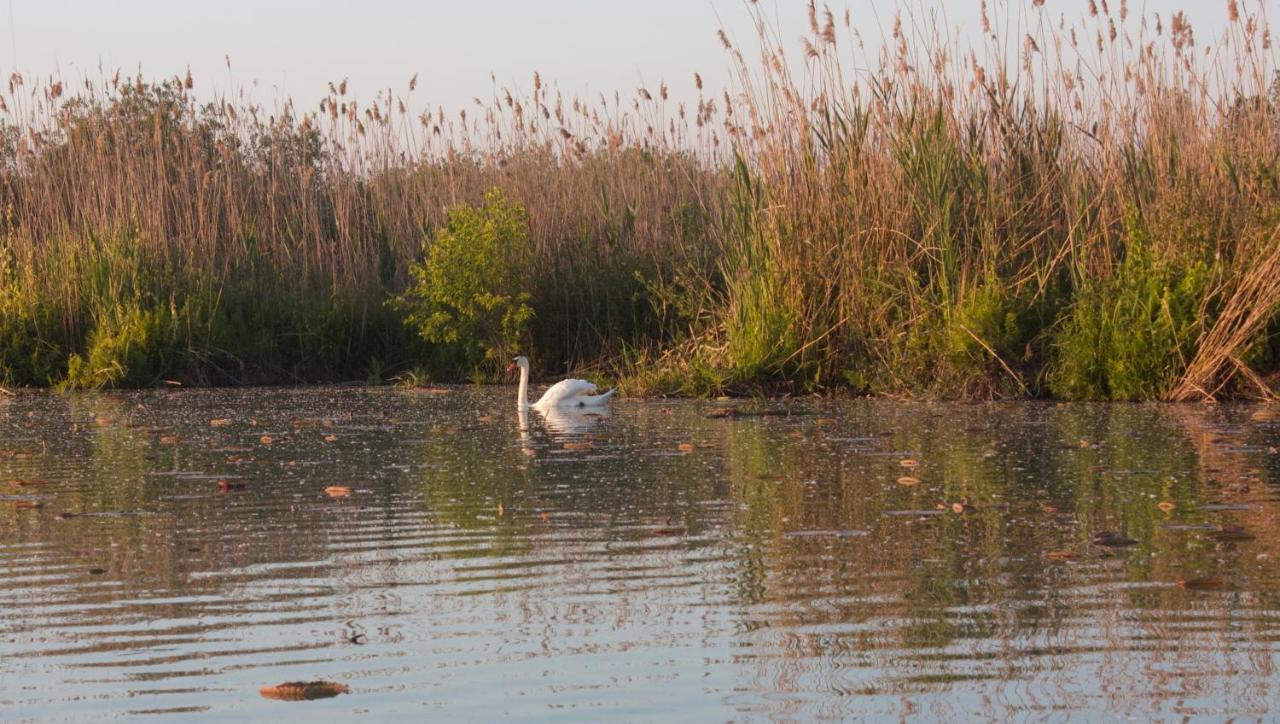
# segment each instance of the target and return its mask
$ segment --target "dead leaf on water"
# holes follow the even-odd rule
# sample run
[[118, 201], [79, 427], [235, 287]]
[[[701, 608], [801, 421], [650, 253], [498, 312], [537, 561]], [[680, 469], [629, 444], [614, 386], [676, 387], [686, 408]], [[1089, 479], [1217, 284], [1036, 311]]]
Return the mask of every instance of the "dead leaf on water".
[[229, 418], [214, 418], [209, 421], [209, 425], [212, 427], [222, 427], [229, 426], [233, 421]]
[[1280, 420], [1280, 413], [1274, 410], [1266, 409], [1260, 409], [1251, 414], [1251, 419], [1255, 422], [1272, 422]]
[[17, 510], [34, 510], [42, 508], [44, 504], [38, 501], [22, 500], [10, 501], [10, 508]]
[[582, 441], [578, 442], [572, 441], [563, 443], [563, 450], [585, 450], [594, 448], [594, 443], [587, 441]]
[[176, 435], [164, 435], [159, 438], [159, 442], [163, 445], [174, 445], [178, 444], [181, 440], [180, 436]]
[[1117, 531], [1105, 530], [1094, 535], [1091, 540], [1096, 545], [1107, 547], [1122, 547], [1136, 545], [1139, 541], [1132, 539]]
[[260, 444], [269, 445], [273, 444], [274, 440], [273, 436], [267, 435], [262, 435], [259, 440]]
[[909, 476], [902, 476], [897, 479], [898, 484], [906, 486], [912, 486], [920, 484], [921, 480], [915, 477]]
[[1045, 554], [1047, 559], [1061, 561], [1072, 560], [1076, 558], [1076, 554], [1072, 551], [1066, 550], [1058, 550], [1054, 551], [1050, 551]]
[[323, 491], [330, 497], [346, 497], [351, 495], [352, 489], [346, 486], [335, 486], [327, 486]]
[[684, 442], [677, 445], [678, 450], [683, 453], [691, 453], [695, 450], [695, 446], [692, 443]]
[[217, 482], [218, 489], [223, 492], [240, 491], [247, 489], [247, 483], [243, 481], [230, 480], [226, 479], [219, 479]]
[[916, 459], [904, 459], [899, 462], [901, 467], [910, 468], [918, 467], [919, 463]]
[[1172, 511], [1176, 509], [1176, 505], [1169, 501], [1162, 501], [1157, 504], [1157, 508], [1167, 513]]
[[349, 692], [349, 687], [338, 683], [320, 680], [308, 682], [293, 681], [271, 686], [263, 686], [260, 690], [260, 694], [266, 698], [287, 701], [301, 701], [331, 698]]
[[323, 437], [323, 441], [326, 443], [330, 443], [334, 442], [338, 439], [336, 435], [328, 434]]
[[1223, 577], [1210, 576], [1179, 580], [1178, 585], [1189, 590], [1214, 590], [1226, 588], [1227, 582]]
[[46, 485], [50, 482], [42, 479], [25, 479], [15, 478], [10, 481], [11, 485], [15, 487], [36, 487]]

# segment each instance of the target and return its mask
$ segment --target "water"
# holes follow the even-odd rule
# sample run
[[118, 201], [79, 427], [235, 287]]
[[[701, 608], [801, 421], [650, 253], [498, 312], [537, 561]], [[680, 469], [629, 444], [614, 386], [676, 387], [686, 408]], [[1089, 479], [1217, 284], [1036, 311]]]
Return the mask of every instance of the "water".
[[[338, 389], [146, 392], [111, 395], [18, 394], [0, 407], [0, 719], [91, 720], [159, 715], [201, 719], [447, 717], [452, 720], [734, 720], [872, 717], [1271, 717], [1280, 698], [1280, 536], [1277, 473], [1280, 426], [1250, 406], [928, 405], [882, 401], [747, 403], [736, 417], [713, 417], [724, 405], [692, 401], [619, 401], [608, 416], [530, 417], [522, 431], [510, 390]], [[260, 686], [317, 678], [348, 685], [349, 693], [320, 701], [282, 702], [261, 697]], [[1090, 540], [1107, 529], [1134, 539], [1132, 547], [1103, 547]], [[330, 485], [352, 488], [347, 497], [329, 497]]]

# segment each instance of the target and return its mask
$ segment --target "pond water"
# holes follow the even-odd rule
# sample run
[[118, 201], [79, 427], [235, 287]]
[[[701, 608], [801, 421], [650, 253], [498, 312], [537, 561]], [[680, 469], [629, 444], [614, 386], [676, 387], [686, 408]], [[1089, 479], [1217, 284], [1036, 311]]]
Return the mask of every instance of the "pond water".
[[[1058, 405], [1036, 403], [956, 405], [820, 400], [726, 403], [619, 400], [607, 416], [516, 416], [512, 389], [305, 388], [63, 395], [29, 392], [0, 402], [0, 719], [93, 720], [159, 715], [201, 719], [427, 717], [472, 720], [737, 720], [869, 717], [1271, 717], [1280, 698], [1280, 488], [1276, 488], [1280, 426], [1271, 410], [1250, 406]], [[263, 697], [260, 687], [316, 679], [349, 688], [334, 698], [293, 703]]]

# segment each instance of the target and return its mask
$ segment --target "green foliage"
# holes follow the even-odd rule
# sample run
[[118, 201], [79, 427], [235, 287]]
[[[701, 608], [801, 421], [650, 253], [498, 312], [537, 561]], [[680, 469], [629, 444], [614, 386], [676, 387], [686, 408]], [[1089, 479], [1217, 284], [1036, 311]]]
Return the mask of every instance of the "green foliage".
[[122, 387], [140, 387], [155, 384], [160, 376], [171, 367], [179, 333], [173, 308], [158, 307], [146, 309], [133, 305], [114, 310], [98, 323], [89, 338], [85, 354], [72, 354], [69, 360], [66, 385], [78, 388]]
[[1127, 254], [1113, 278], [1090, 282], [1080, 293], [1057, 336], [1056, 357], [1049, 374], [1050, 391], [1065, 399], [1143, 400], [1160, 398], [1175, 383], [1192, 357], [1200, 333], [1212, 320], [1204, 318], [1206, 298], [1221, 270], [1204, 260], [1183, 265], [1154, 255], [1145, 232], [1133, 218], [1129, 221]]
[[495, 189], [487, 193], [482, 207], [462, 206], [450, 210], [447, 225], [424, 247], [425, 261], [410, 266], [413, 283], [397, 301], [407, 313], [405, 321], [429, 342], [451, 346], [459, 351], [462, 363], [475, 368], [494, 365], [525, 345], [534, 315], [528, 266], [533, 256], [524, 207], [507, 201], [501, 191]]

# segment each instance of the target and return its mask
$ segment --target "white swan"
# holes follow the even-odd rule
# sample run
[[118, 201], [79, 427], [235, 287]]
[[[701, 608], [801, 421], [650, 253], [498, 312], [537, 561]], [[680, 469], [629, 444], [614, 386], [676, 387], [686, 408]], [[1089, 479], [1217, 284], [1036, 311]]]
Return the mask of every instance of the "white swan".
[[543, 412], [560, 407], [597, 407], [605, 404], [616, 391], [612, 389], [602, 394], [596, 394], [597, 386], [589, 381], [577, 379], [565, 379], [553, 385], [545, 391], [539, 400], [531, 405], [528, 401], [528, 385], [530, 370], [528, 359], [524, 356], [516, 356], [507, 369], [518, 368], [520, 372], [518, 399], [518, 409], [522, 411], [530, 408]]

